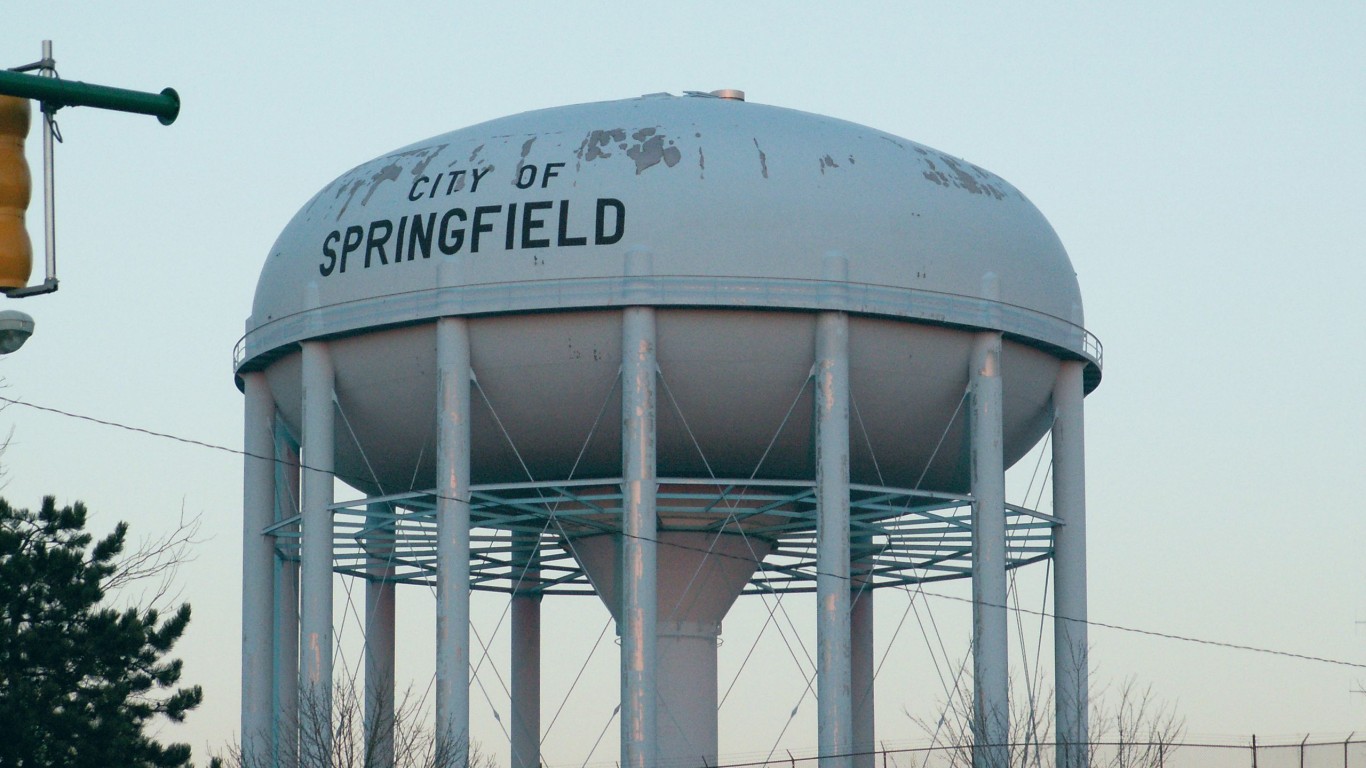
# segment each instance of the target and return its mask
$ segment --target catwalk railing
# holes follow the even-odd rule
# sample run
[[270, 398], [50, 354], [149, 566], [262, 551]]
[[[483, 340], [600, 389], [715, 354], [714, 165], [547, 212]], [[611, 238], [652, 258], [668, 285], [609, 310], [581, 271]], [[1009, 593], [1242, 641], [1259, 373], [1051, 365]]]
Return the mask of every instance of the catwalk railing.
[[[1089, 768], [1366, 768], [1366, 733], [1342, 738], [1304, 736], [1299, 741], [1285, 738], [1270, 740], [1250, 736], [1245, 739], [1188, 739], [1178, 742], [1097, 742], [1090, 745]], [[851, 755], [854, 768], [970, 768], [972, 764], [971, 745], [939, 745], [931, 747], [889, 749]], [[781, 751], [765, 760], [721, 763], [717, 766], [670, 766], [674, 768], [816, 768], [819, 758], [814, 755], [796, 755]], [[1009, 746], [1010, 768], [1052, 768], [1056, 765], [1053, 745], [1013, 744]]]

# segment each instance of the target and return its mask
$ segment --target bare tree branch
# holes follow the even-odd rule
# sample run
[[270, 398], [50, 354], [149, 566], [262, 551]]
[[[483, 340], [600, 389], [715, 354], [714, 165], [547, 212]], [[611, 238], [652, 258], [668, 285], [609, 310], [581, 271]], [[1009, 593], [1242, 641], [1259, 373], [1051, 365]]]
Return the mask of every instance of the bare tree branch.
[[[355, 684], [338, 682], [331, 693], [330, 718], [313, 717], [319, 708], [328, 706], [323, 696], [301, 692], [297, 751], [301, 768], [497, 768], [493, 757], [483, 752], [478, 744], [464, 739], [455, 741], [438, 737], [430, 723], [428, 703], [425, 696], [416, 695], [411, 688], [406, 691], [390, 716], [375, 706], [369, 711], [382, 713], [370, 717]], [[230, 743], [215, 760], [216, 768], [263, 768], [276, 765], [276, 761], [263, 746], [270, 744], [270, 733], [250, 741], [257, 751], [247, 755], [241, 743]], [[280, 746], [287, 754], [293, 745], [285, 744]], [[279, 764], [293, 764], [286, 757]]]
[[[1185, 722], [1172, 705], [1157, 700], [1150, 686], [1141, 686], [1132, 678], [1128, 678], [1112, 693], [1109, 688], [1093, 692], [1088, 765], [1094, 768], [1161, 768], [1177, 749], [1185, 734]], [[1013, 680], [1010, 695], [1012, 713], [1009, 731], [1008, 763], [1013, 768], [1052, 768], [1055, 732], [1053, 691], [1049, 691], [1031, 701], [1015, 696]], [[963, 675], [941, 708], [940, 716], [932, 721], [906, 714], [930, 738], [937, 753], [936, 758], [952, 768], [969, 768], [973, 765], [972, 682]]]
[[179, 601], [179, 592], [172, 593], [179, 567], [183, 564], [194, 560], [194, 548], [205, 541], [198, 536], [202, 523], [202, 514], [187, 518], [183, 503], [176, 526], [160, 534], [145, 535], [135, 549], [123, 553], [118, 559], [115, 570], [106, 581], [106, 588], [110, 593], [119, 594], [131, 585], [142, 583], [149, 585], [130, 602], [152, 610]]

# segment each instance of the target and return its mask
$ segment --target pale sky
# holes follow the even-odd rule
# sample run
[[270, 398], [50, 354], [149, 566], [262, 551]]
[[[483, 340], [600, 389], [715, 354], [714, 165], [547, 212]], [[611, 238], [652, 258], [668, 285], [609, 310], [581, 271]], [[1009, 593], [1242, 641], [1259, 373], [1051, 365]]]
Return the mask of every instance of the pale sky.
[[[243, 415], [230, 364], [266, 253], [284, 224], [317, 190], [354, 165], [432, 135], [523, 110], [666, 91], [744, 89], [749, 100], [847, 119], [929, 145], [998, 173], [1028, 195], [1058, 231], [1079, 276], [1089, 329], [1105, 343], [1105, 381], [1087, 401], [1091, 618], [1097, 622], [1366, 664], [1366, 563], [1359, 553], [1366, 538], [1366, 214], [1366, 6], [1358, 2], [963, 5], [868, 3], [846, 8], [800, 3], [646, 3], [611, 5], [463, 3], [10, 3], [0, 6], [0, 67], [32, 62], [50, 38], [63, 77], [142, 90], [176, 87], [185, 105], [177, 123], [83, 108], [62, 109], [57, 164], [59, 293], [1, 304], [31, 313], [38, 329], [25, 348], [0, 362], [5, 397], [238, 449]], [[204, 685], [206, 704], [166, 737], [217, 747], [238, 730], [241, 460], [229, 454], [12, 405], [0, 415], [13, 440], [3, 459], [8, 499], [33, 508], [44, 493], [89, 504], [99, 531], [127, 519], [136, 535], [163, 532], [182, 513], [204, 516], [203, 541], [180, 580], [195, 617], [179, 648], [187, 681]], [[1193, 735], [1265, 739], [1366, 729], [1366, 670], [1097, 628], [1091, 630], [1097, 688], [1131, 675], [1178, 708]], [[721, 713], [722, 758], [815, 747], [814, 703], [802, 701], [801, 673], [770, 628]], [[904, 592], [878, 594], [878, 739], [895, 746], [925, 741], [910, 716], [932, 718], [944, 694], [914, 617], [891, 639], [908, 606]], [[555, 767], [616, 760], [616, 648], [609, 632], [545, 742], [545, 760]], [[548, 598], [543, 722], [549, 723], [608, 616], [589, 599]], [[475, 629], [495, 650], [472, 698], [474, 735], [506, 765], [506, 695], [492, 669], [505, 675], [507, 632], [498, 598], [476, 597]], [[400, 591], [400, 670], [421, 692], [432, 674], [431, 594]], [[724, 627], [722, 690], [764, 623], [761, 603], [744, 597]], [[934, 613], [951, 659], [967, 654], [967, 606], [927, 595], [917, 605]], [[1019, 573], [1026, 606], [1037, 608], [1042, 566]], [[793, 623], [814, 639], [810, 600], [790, 598]], [[41, 240], [41, 204], [33, 205], [29, 230]], [[1012, 486], [1021, 494], [1032, 466], [1025, 460]], [[1031, 650], [1039, 620], [1022, 616]], [[36, 129], [28, 146], [35, 170], [40, 154]], [[962, 597], [966, 584], [932, 590]]]

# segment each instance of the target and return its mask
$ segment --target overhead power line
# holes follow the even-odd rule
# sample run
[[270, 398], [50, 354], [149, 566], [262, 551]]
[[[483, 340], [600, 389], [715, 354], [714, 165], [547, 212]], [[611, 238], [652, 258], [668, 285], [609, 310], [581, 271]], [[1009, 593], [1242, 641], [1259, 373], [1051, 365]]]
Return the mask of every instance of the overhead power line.
[[[929, 591], [921, 591], [927, 596], [950, 601], [999, 608], [1039, 617], [1081, 623], [1094, 627], [1144, 636], [1214, 647], [1366, 670], [1366, 663], [1362, 663], [1262, 647], [1249, 644], [1221, 641], [1088, 619], [1084, 620], [1058, 616], [1050, 612], [994, 603]], [[135, 433], [244, 457], [283, 463], [274, 456], [257, 455], [247, 451], [95, 417], [0, 395], [0, 402]], [[651, 542], [657, 545], [693, 551], [717, 557], [753, 562], [752, 558], [725, 553], [713, 552], [703, 548], [651, 538], [634, 536], [623, 532], [620, 535]], [[816, 575], [828, 575], [847, 580], [851, 579], [848, 574], [827, 574], [816, 571]], [[311, 469], [301, 462], [300, 469]], [[444, 498], [433, 492], [433, 498]], [[347, 477], [336, 475], [345, 481]]]

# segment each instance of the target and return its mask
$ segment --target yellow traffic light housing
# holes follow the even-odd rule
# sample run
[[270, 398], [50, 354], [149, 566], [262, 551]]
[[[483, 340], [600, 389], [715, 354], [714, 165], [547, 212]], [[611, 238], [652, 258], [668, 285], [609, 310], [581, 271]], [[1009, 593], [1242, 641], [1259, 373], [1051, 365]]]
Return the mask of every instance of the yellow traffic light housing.
[[[12, 299], [49, 293], [57, 290], [55, 240], [53, 141], [61, 141], [52, 116], [62, 107], [84, 106], [156, 116], [163, 125], [170, 125], [180, 112], [180, 98], [173, 88], [165, 88], [159, 95], [62, 79], [57, 74], [50, 41], [43, 41], [41, 61], [9, 69], [0, 68], [0, 293]], [[23, 146], [31, 121], [30, 99], [40, 102], [43, 115], [43, 181], [46, 279], [40, 284], [28, 286], [33, 258], [32, 245], [25, 227], [24, 216], [31, 197], [32, 185]]]
[[20, 288], [27, 285], [32, 269], [32, 246], [25, 224], [25, 213], [31, 198], [32, 182], [24, 151], [24, 145], [31, 123], [31, 107], [28, 99], [12, 96], [0, 95], [0, 292]]

